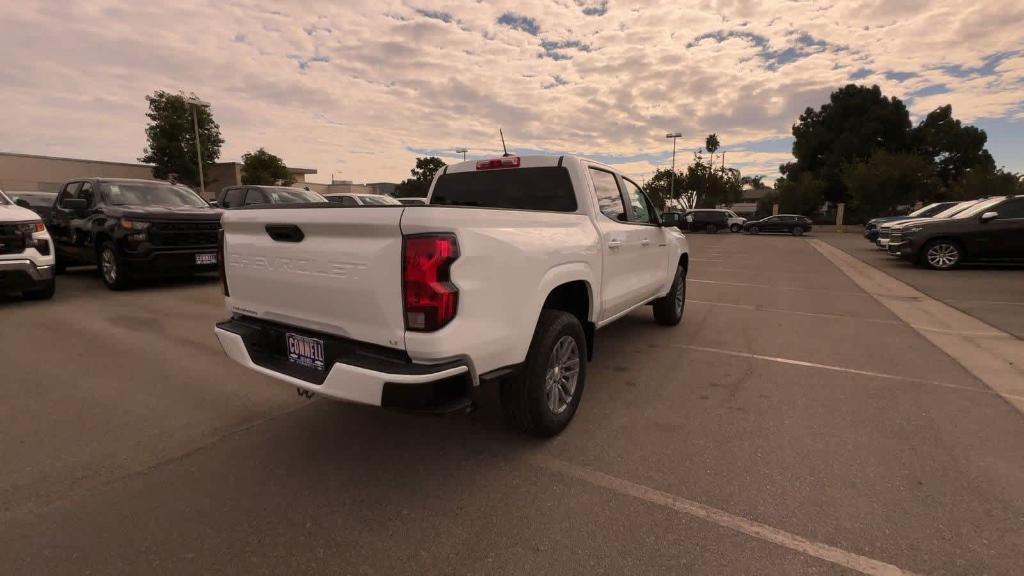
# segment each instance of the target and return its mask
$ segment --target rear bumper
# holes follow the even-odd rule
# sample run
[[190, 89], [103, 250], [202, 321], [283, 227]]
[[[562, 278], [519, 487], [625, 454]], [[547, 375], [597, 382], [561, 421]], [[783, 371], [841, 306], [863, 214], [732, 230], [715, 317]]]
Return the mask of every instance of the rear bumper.
[[[226, 354], [235, 361], [253, 370], [295, 386], [333, 399], [369, 405], [436, 412], [447, 411], [447, 407], [467, 403], [472, 381], [468, 364], [460, 361], [433, 365], [415, 364], [399, 351], [250, 318], [236, 318], [216, 324], [215, 332]], [[289, 332], [323, 339], [326, 369], [321, 371], [296, 365], [288, 361], [285, 354], [284, 337]]]
[[0, 289], [7, 290], [30, 290], [48, 283], [53, 280], [53, 265], [37, 266], [33, 261], [26, 259], [17, 259], [15, 260], [0, 260]]

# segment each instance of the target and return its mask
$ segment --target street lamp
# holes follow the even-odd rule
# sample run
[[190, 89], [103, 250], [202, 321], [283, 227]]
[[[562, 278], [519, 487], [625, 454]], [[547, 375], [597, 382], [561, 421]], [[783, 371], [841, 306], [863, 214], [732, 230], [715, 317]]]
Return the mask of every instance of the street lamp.
[[197, 111], [199, 107], [203, 107], [210, 108], [210, 102], [203, 101], [194, 96], [187, 100], [192, 106], [192, 111], [197, 153], [197, 159], [198, 171], [201, 189], [201, 196], [205, 197], [205, 186], [203, 174], [201, 152], [200, 138], [198, 128]]
[[463, 147], [464, 148], [456, 148], [455, 151], [457, 153], [461, 153], [463, 156], [463, 160], [466, 161], [466, 154], [468, 151], [468, 149]]
[[674, 183], [676, 175], [675, 168], [676, 143], [676, 139], [682, 137], [681, 132], [673, 132], [669, 133], [666, 133], [665, 138], [671, 138], [673, 142], [672, 165], [672, 172], [670, 182], [670, 201], [674, 199]]

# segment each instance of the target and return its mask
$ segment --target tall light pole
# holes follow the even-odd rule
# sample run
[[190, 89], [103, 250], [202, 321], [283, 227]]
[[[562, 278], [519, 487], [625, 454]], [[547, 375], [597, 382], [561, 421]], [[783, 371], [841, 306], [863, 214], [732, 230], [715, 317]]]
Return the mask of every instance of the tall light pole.
[[194, 96], [187, 100], [192, 106], [192, 111], [196, 145], [198, 171], [201, 189], [201, 196], [205, 197], [205, 186], [203, 174], [202, 163], [200, 139], [198, 126], [197, 111], [199, 107], [210, 108], [210, 103], [199, 99]]
[[456, 148], [455, 151], [457, 153], [461, 153], [463, 156], [463, 160], [466, 161], [466, 155], [468, 151], [468, 149], [464, 147], [462, 148]]
[[676, 176], [675, 166], [676, 144], [676, 139], [682, 137], [681, 132], [672, 132], [670, 133], [666, 133], [665, 138], [672, 138], [673, 144], [672, 163], [670, 185], [670, 196], [669, 201], [674, 200], [674, 183]]

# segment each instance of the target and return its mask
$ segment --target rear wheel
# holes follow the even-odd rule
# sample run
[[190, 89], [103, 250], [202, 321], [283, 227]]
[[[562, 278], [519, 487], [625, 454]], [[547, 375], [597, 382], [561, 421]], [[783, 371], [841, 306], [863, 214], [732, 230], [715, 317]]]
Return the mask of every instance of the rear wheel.
[[749, 233], [755, 235], [760, 233], [760, 230], [758, 226], [751, 226], [749, 229]]
[[791, 231], [792, 235], [797, 236], [802, 236], [804, 232], [804, 230], [802, 226], [797, 225], [793, 227]]
[[741, 225], [737, 224], [732, 224], [730, 227], [730, 231], [733, 233], [737, 233], [741, 231], [742, 229]]
[[669, 292], [667, 295], [654, 301], [653, 306], [653, 312], [655, 320], [661, 325], [670, 326], [678, 325], [682, 318], [685, 304], [686, 284], [686, 273], [684, 268], [680, 265], [677, 269], [673, 283]]
[[922, 251], [922, 259], [925, 264], [932, 269], [943, 270], [950, 269], [956, 266], [962, 258], [962, 250], [958, 244], [950, 240], [939, 239], [928, 242]]
[[40, 287], [32, 290], [22, 292], [22, 296], [27, 299], [34, 300], [51, 300], [55, 293], [55, 280], [52, 278]]
[[131, 280], [127, 273], [124, 269], [122, 259], [118, 254], [112, 242], [108, 241], [102, 244], [98, 252], [97, 264], [100, 273], [105, 285], [112, 290], [123, 290], [129, 288], [131, 284]]
[[569, 313], [557, 310], [542, 310], [523, 369], [514, 377], [507, 379], [501, 383], [501, 403], [504, 412], [515, 425], [529, 434], [540, 437], [550, 437], [558, 434], [568, 425], [577, 410], [584, 388], [586, 376], [586, 340], [582, 326], [577, 318]]

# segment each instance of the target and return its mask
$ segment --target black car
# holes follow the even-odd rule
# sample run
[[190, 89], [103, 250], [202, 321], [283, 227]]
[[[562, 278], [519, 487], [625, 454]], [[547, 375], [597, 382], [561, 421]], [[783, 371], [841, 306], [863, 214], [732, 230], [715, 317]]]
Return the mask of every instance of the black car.
[[746, 222], [743, 227], [744, 232], [750, 234], [755, 234], [772, 232], [779, 233], [787, 233], [798, 236], [803, 234], [812, 230], [812, 222], [808, 217], [801, 215], [783, 214], [775, 215], [759, 220]]
[[879, 238], [879, 226], [883, 224], [897, 223], [901, 221], [917, 218], [924, 218], [933, 217], [957, 204], [957, 202], [939, 202], [927, 205], [906, 215], [890, 216], [875, 218], [866, 223], [863, 234], [866, 239], [873, 243]]
[[16, 204], [39, 214], [41, 218], [45, 220], [50, 214], [54, 206], [57, 194], [52, 192], [20, 191], [7, 191], [7, 196]]
[[994, 261], [1024, 262], [1024, 195], [1018, 196], [989, 198], [950, 218], [909, 223], [893, 230], [888, 247], [889, 252], [915, 263], [923, 264], [931, 268], [943, 270], [952, 268], [963, 262]]
[[691, 231], [703, 231], [709, 233], [716, 233], [722, 230], [729, 229], [729, 221], [730, 215], [726, 210], [712, 209], [693, 209], [687, 211], [684, 215], [684, 220], [686, 228]]
[[228, 209], [234, 209], [252, 205], [269, 204], [321, 203], [328, 201], [318, 193], [300, 188], [279, 186], [245, 185], [226, 187], [218, 194], [216, 205], [221, 208]]
[[70, 265], [96, 265], [106, 286], [116, 290], [128, 288], [135, 277], [177, 275], [216, 271], [218, 267], [218, 233], [222, 211], [213, 208], [193, 190], [166, 182], [147, 180], [94, 178], [70, 181], [62, 186], [52, 213], [46, 223], [56, 247], [58, 273]]

